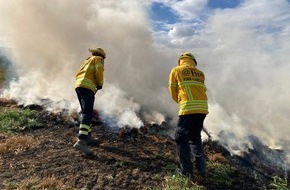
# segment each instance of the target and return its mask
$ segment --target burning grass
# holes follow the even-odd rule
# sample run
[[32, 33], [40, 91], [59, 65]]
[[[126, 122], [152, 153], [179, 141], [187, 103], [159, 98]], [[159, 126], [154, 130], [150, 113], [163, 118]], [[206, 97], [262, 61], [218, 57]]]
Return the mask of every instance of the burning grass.
[[39, 141], [34, 137], [25, 135], [14, 135], [16, 136], [11, 136], [6, 138], [4, 142], [0, 142], [0, 155], [9, 152], [13, 152], [16, 154], [17, 154], [22, 151], [35, 147], [39, 145]]

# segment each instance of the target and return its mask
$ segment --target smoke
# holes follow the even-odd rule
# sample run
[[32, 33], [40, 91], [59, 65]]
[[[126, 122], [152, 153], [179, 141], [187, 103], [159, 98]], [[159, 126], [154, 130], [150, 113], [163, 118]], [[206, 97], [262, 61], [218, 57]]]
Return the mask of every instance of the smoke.
[[102, 47], [108, 53], [105, 62], [105, 81], [103, 89], [96, 96], [96, 107], [106, 122], [113, 126], [120, 126], [129, 125], [133, 127], [139, 127], [143, 125], [139, 115], [142, 104], [142, 117], [160, 122], [157, 118], [171, 108], [159, 105], [167, 104], [169, 98], [167, 90], [167, 76], [169, 69], [160, 75], [160, 71], [167, 58], [161, 57], [157, 51], [152, 48], [152, 42], [149, 19], [144, 7], [139, 2], [134, 0], [121, 2], [101, 0], [72, 1], [68, 4], [60, 0], [47, 1], [43, 0], [38, 1], [32, 0], [1, 2], [1, 28], [8, 37], [9, 45], [13, 51], [10, 58], [17, 70], [18, 78], [12, 81], [8, 89], [4, 90], [1, 96], [15, 99], [21, 104], [43, 104], [43, 100], [48, 99], [58, 104], [53, 104], [58, 110], [60, 106], [65, 106], [65, 109], [80, 109], [74, 90], [74, 77], [82, 62], [89, 56], [88, 48]]
[[210, 102], [210, 113], [207, 118], [206, 124], [216, 135], [222, 130], [228, 130], [233, 132], [241, 139], [252, 134], [257, 136], [270, 147], [277, 148], [282, 148], [290, 154], [290, 152], [287, 146], [282, 146], [284, 141], [290, 141], [290, 128], [288, 127], [290, 120], [288, 116], [290, 112], [290, 100], [288, 97], [290, 93], [288, 85], [290, 64], [289, 66], [290, 39], [290, 33], [288, 24], [290, 20], [290, 6], [288, 1], [274, 1], [270, 3], [267, 1], [246, 1], [235, 9], [216, 10], [210, 18], [209, 16], [202, 33], [197, 37], [190, 38], [199, 42], [199, 48], [195, 48], [200, 62], [206, 64], [203, 66], [207, 77], [207, 84]]
[[[73, 84], [73, 77], [76, 67], [77, 53], [84, 44], [80, 45], [80, 43], [84, 43], [83, 39], [87, 40], [91, 32], [83, 29], [87, 26], [83, 20], [87, 20], [86, 6], [88, 2], [71, 2], [69, 7], [59, 1], [55, 1], [50, 3], [43, 1], [9, 1], [9, 3], [5, 2], [1, 2], [1, 20], [8, 36], [9, 42], [13, 51], [11, 58], [20, 79], [11, 83], [10, 89], [5, 93], [17, 99], [22, 103], [31, 103], [37, 101], [41, 98], [48, 98], [54, 101], [62, 99], [67, 99], [72, 100], [72, 93], [66, 93], [71, 91], [71, 84]], [[78, 11], [79, 15], [74, 14], [74, 10]]]
[[[290, 68], [288, 63], [290, 47], [290, 35], [287, 24], [290, 20], [289, 3], [285, 1], [276, 1], [269, 4], [258, 1], [246, 1], [241, 7], [231, 10], [216, 11], [214, 15], [209, 19], [206, 28], [207, 34], [202, 35], [200, 39], [208, 41], [206, 48], [200, 48], [200, 52], [201, 60], [209, 64], [206, 69], [209, 83], [208, 86], [212, 102], [219, 104], [222, 110], [217, 111], [223, 115], [232, 119], [228, 127], [237, 133], [257, 135], [264, 140], [270, 143], [269, 139], [282, 139], [290, 140], [286, 134], [290, 132], [287, 126], [290, 122], [288, 115], [290, 111], [289, 107], [290, 101], [287, 97], [290, 91], [286, 84], [289, 79], [288, 72]], [[218, 125], [229, 119], [221, 118], [221, 120]], [[212, 112], [215, 112], [215, 106], [212, 106]], [[240, 15], [249, 15], [244, 17]]]
[[[290, 100], [288, 97], [290, 93], [288, 86], [289, 76], [288, 72], [290, 68], [289, 61], [290, 43], [290, 32], [289, 28], [290, 16], [290, 5], [289, 1], [281, 0], [271, 2], [263, 0], [245, 0], [234, 8], [220, 9], [210, 9], [205, 6], [198, 9], [199, 15], [196, 19], [196, 12], [192, 12], [192, 20], [188, 21], [189, 15], [183, 20], [175, 24], [169, 24], [162, 27], [169, 29], [168, 32], [158, 32], [155, 37], [156, 42], [160, 47], [165, 46], [174, 49], [186, 49], [192, 51], [198, 59], [198, 67], [205, 72], [210, 105], [209, 106], [209, 114], [205, 121], [205, 125], [208, 129], [216, 137], [221, 130], [228, 130], [232, 132], [242, 139], [246, 136], [254, 134], [260, 138], [268, 145], [272, 147], [277, 147], [282, 144], [283, 140], [290, 141], [290, 136], [284, 134], [289, 134], [290, 130], [288, 126], [290, 122], [289, 116], [290, 110], [289, 106]], [[186, 9], [178, 10], [178, 14], [184, 11], [188, 14]], [[172, 10], [175, 10], [176, 5], [172, 5]], [[190, 2], [190, 0], [185, 0], [181, 2]]]
[[13, 67], [11, 63], [7, 57], [8, 56], [4, 56], [8, 53], [6, 49], [2, 48], [0, 48], [0, 80], [3, 80], [2, 85], [0, 83], [0, 95], [3, 87], [4, 89], [9, 83], [15, 74], [13, 71]]
[[[220, 9], [210, 10], [206, 8], [206, 1], [199, 0], [199, 8], [191, 16], [182, 2], [176, 15], [182, 19], [182, 8], [186, 11], [186, 17], [178, 23], [164, 26], [168, 31], [152, 31], [152, 24], [149, 17], [149, 0], [144, 4], [135, 0], [122, 1], [106, 0], [85, 0], [81, 1], [73, 0], [68, 4], [60, 0], [47, 1], [43, 0], [12, 0], [8, 2], [0, 1], [0, 28], [13, 51], [10, 59], [13, 63], [19, 76], [18, 80], [11, 82], [10, 87], [3, 92], [1, 96], [16, 98], [20, 102], [26, 104], [38, 102], [42, 99], [49, 99], [55, 102], [66, 102], [57, 105], [64, 105], [70, 109], [80, 109], [73, 87], [75, 74], [83, 60], [89, 56], [87, 48], [102, 47], [108, 55], [105, 61], [105, 83], [103, 89], [97, 93], [95, 106], [102, 114], [104, 120], [115, 125], [129, 125], [140, 127], [144, 121], [161, 123], [168, 118], [172, 119], [172, 125], [176, 125], [177, 106], [170, 98], [167, 90], [168, 76], [171, 68], [175, 66], [179, 53], [186, 50], [194, 53], [198, 61], [198, 67], [206, 74], [206, 84], [208, 91], [210, 112], [205, 121], [206, 128], [216, 137], [221, 130], [230, 130], [240, 138], [252, 134], [257, 136], [270, 145], [279, 145], [281, 140], [289, 141], [289, 124], [290, 104], [288, 83], [289, 79], [290, 39], [289, 23], [290, 19], [290, 6], [288, 1], [284, 0], [271, 1], [259, 0], [243, 1], [239, 6], [229, 9]], [[166, 1], [168, 6], [172, 6], [172, 10], [176, 10], [175, 1]]]

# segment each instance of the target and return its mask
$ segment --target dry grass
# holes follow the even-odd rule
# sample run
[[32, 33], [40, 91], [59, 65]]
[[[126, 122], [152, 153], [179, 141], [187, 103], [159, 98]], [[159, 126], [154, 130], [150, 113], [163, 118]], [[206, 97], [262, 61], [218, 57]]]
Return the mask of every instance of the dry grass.
[[168, 139], [156, 136], [157, 135], [152, 135], [154, 136], [150, 136], [151, 140], [154, 142], [163, 144], [169, 142]]
[[6, 182], [3, 190], [31, 190], [29, 189], [38, 190], [59, 190], [57, 189], [66, 190], [71, 190], [75, 189], [70, 186], [65, 184], [59, 180], [54, 176], [44, 178], [40, 178], [35, 176], [28, 179], [24, 179], [24, 180], [18, 183], [12, 182]]
[[9, 136], [3, 141], [5, 142], [0, 142], [0, 154], [3, 154], [9, 152], [13, 152], [16, 154], [24, 150], [26, 150], [30, 148], [38, 146], [40, 142], [39, 141], [39, 140], [34, 137], [25, 135], [12, 135], [14, 136]]
[[214, 162], [224, 163], [228, 163], [228, 160], [221, 154], [223, 153], [214, 153], [216, 154], [212, 154], [208, 155], [209, 161]]

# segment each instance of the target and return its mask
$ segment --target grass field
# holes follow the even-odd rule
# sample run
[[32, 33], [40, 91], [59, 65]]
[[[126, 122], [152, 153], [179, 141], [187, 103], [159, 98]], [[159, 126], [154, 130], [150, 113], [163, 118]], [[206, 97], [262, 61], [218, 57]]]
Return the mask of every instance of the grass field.
[[17, 106], [14, 101], [0, 100], [0, 189], [7, 190], [41, 190], [46, 189], [51, 190], [55, 189], [72, 190], [109, 189], [168, 190], [196, 190], [225, 189], [242, 190], [249, 189], [258, 189], [289, 190], [289, 173], [284, 177], [278, 173], [271, 173], [271, 176], [265, 178], [264, 174], [260, 175], [253, 168], [237, 164], [232, 157], [223, 156], [219, 147], [213, 142], [205, 142], [204, 145], [207, 161], [208, 173], [206, 177], [195, 175], [192, 182], [177, 173], [176, 151], [173, 139], [153, 134], [138, 137], [134, 140], [118, 139], [116, 135], [111, 133], [101, 126], [94, 126], [94, 135], [100, 139], [101, 143], [97, 146], [91, 147], [95, 154], [91, 157], [87, 157], [72, 149], [77, 131], [77, 126], [68, 126], [67, 117], [43, 111], [32, 110]]

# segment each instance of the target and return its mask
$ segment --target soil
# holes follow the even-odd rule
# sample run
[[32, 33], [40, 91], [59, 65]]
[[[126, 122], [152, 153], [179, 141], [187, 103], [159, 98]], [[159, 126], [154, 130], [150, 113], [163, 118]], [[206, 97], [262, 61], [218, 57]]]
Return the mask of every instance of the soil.
[[[10, 151], [0, 154], [0, 189], [4, 188], [4, 184], [12, 181], [19, 182], [34, 177], [42, 178], [53, 177], [62, 182], [67, 189], [98, 189], [111, 190], [124, 189], [128, 190], [157, 189], [162, 189], [166, 184], [166, 179], [176, 173], [175, 170], [178, 165], [175, 143], [172, 138], [154, 132], [145, 134], [139, 132], [133, 136], [128, 135], [123, 137], [96, 122], [93, 127], [93, 136], [100, 140], [100, 144], [90, 147], [95, 155], [87, 156], [73, 149], [73, 144], [77, 141], [78, 125], [76, 122], [70, 122], [67, 118], [62, 115], [48, 113], [37, 106], [26, 108], [38, 110], [40, 118], [45, 125], [39, 129], [19, 131], [15, 136], [21, 136], [32, 137], [36, 145], [20, 151]], [[237, 165], [236, 159], [232, 159], [222, 147], [218, 146], [216, 142], [209, 142], [204, 142], [207, 163], [217, 162], [229, 164], [238, 169], [231, 175], [231, 183], [230, 187], [227, 183], [213, 183], [210, 179], [213, 174], [213, 169], [209, 169], [209, 177], [196, 177], [195, 182], [207, 189], [265, 189], [271, 180], [267, 177], [257, 177], [253, 168], [245, 165]], [[0, 100], [0, 110], [4, 108], [14, 109], [20, 107], [14, 102]], [[4, 143], [10, 139], [14, 135], [0, 134], [0, 143]]]

